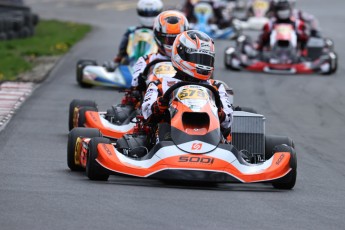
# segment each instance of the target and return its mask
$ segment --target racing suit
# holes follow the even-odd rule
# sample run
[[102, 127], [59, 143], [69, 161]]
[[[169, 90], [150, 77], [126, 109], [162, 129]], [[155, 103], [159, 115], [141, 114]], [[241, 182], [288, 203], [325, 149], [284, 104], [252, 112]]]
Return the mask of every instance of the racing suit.
[[133, 72], [132, 76], [131, 89], [124, 96], [121, 101], [121, 104], [136, 104], [141, 101], [146, 90], [147, 86], [146, 79], [143, 78], [148, 76], [146, 76], [142, 77], [142, 73], [143, 73], [148, 64], [156, 60], [166, 60], [170, 61], [170, 57], [165, 56], [160, 53], [153, 53], [155, 54], [146, 55], [142, 57], [140, 57], [133, 67]]
[[[163, 96], [166, 91], [173, 85], [178, 82], [181, 82], [180, 77], [177, 73], [173, 78], [168, 77], [162, 78], [150, 83], [145, 95], [144, 100], [142, 106], [142, 113], [145, 120], [156, 120], [161, 116], [164, 111], [157, 110], [158, 103], [157, 100], [159, 97]], [[222, 104], [221, 113], [218, 115], [220, 116], [221, 128], [229, 130], [233, 119], [233, 112], [232, 105], [230, 101], [229, 96], [226, 92], [224, 85], [215, 81], [210, 79], [210, 80], [198, 82], [212, 85], [219, 93]], [[167, 104], [166, 107], [167, 110]]]
[[132, 26], [134, 27], [129, 27], [123, 36], [119, 47], [119, 51], [117, 55], [114, 59], [114, 62], [117, 63], [121, 62], [123, 58], [127, 57], [128, 56], [127, 52], [127, 48], [129, 40], [129, 38], [130, 34], [134, 33], [136, 30], [145, 28], [153, 30], [152, 29], [152, 27], [136, 26]]
[[274, 17], [272, 18], [271, 18], [269, 22], [264, 25], [262, 33], [260, 36], [258, 43], [257, 50], [262, 51], [265, 47], [269, 46], [271, 33], [273, 30], [275, 25], [283, 23], [286, 24], [291, 24], [294, 28], [297, 34], [297, 38], [301, 49], [302, 51], [305, 47], [306, 43], [308, 39], [308, 36], [306, 32], [306, 28], [304, 22], [298, 19], [294, 19], [292, 16], [290, 19], [284, 20], [278, 20], [278, 19]]
[[300, 20], [304, 22], [304, 24], [309, 28], [307, 28], [310, 33], [311, 36], [315, 37], [315, 36], [319, 37], [321, 36], [320, 33], [319, 23], [317, 19], [312, 15], [308, 13], [301, 10], [295, 9], [293, 11], [293, 17]]
[[[166, 60], [170, 61], [170, 57], [164, 55], [160, 53], [153, 53], [155, 54], [146, 55], [142, 57], [141, 56], [133, 67], [132, 84], [131, 82], [132, 88], [138, 88], [139, 86], [139, 90], [144, 91], [143, 87], [145, 88], [146, 85], [144, 81], [145, 79], [142, 78], [141, 75], [144, 71], [148, 64], [156, 60]], [[145, 86], [142, 85], [145, 84]]]

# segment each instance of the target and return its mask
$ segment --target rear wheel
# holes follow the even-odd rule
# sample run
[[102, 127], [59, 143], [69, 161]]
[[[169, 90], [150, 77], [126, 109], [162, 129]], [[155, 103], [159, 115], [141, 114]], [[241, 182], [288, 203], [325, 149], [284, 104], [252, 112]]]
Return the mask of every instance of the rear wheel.
[[267, 160], [271, 158], [274, 155], [275, 151], [275, 147], [281, 145], [286, 145], [289, 147], [295, 148], [294, 143], [291, 138], [284, 136], [277, 136], [271, 135], [273, 136], [265, 136], [265, 159]]
[[96, 65], [97, 67], [97, 62], [93, 60], [80, 60], [77, 62], [76, 71], [76, 79], [79, 85], [84, 88], [89, 88], [93, 86], [93, 85], [83, 82], [83, 69], [88, 65]]
[[102, 168], [96, 160], [98, 156], [98, 151], [97, 147], [99, 143], [109, 144], [111, 143], [109, 139], [100, 137], [95, 137], [90, 140], [89, 147], [87, 163], [86, 168], [86, 173], [87, 177], [91, 180], [97, 180], [104, 181], [108, 180], [109, 176], [106, 171]]
[[236, 111], [241, 111], [251, 113], [258, 114], [258, 113], [254, 108], [248, 107], [247, 107], [238, 106], [233, 109]]
[[69, 168], [73, 171], [81, 171], [86, 170], [77, 163], [80, 160], [76, 159], [77, 153], [77, 144], [78, 138], [83, 137], [91, 137], [89, 138], [96, 137], [101, 137], [101, 133], [98, 129], [82, 128], [75, 128], [69, 133], [68, 137], [67, 154], [67, 164]]
[[288, 190], [292, 189], [295, 185], [297, 176], [297, 159], [295, 149], [289, 146], [283, 145], [278, 145], [280, 146], [276, 146], [274, 150], [276, 152], [288, 152], [291, 154], [290, 165], [290, 166], [292, 169], [289, 173], [282, 178], [279, 179], [273, 182], [272, 183], [273, 187], [277, 189], [281, 189]]
[[93, 108], [97, 109], [97, 103], [96, 105], [95, 101], [85, 100], [78, 100], [76, 99], [72, 101], [69, 106], [69, 130], [71, 130], [75, 127], [74, 123], [75, 125], [74, 119], [76, 115], [75, 112], [75, 108], [79, 108], [87, 106], [89, 107], [93, 107]]

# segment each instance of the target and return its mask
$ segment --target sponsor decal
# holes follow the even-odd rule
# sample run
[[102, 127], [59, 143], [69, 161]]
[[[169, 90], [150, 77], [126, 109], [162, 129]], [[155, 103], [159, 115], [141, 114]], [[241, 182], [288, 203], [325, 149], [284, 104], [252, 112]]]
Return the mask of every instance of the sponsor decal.
[[108, 155], [111, 156], [112, 154], [112, 153], [108, 147], [107, 148], [106, 144], [102, 144], [102, 146]]
[[[93, 113], [89, 113], [93, 121], [95, 122], [99, 121], [97, 119], [97, 117], [95, 117]], [[90, 110], [89, 112], [91, 112]]]
[[285, 158], [285, 154], [282, 154], [279, 158], [276, 163], [276, 165], [280, 165], [281, 161]]
[[169, 74], [174, 75], [176, 72], [172, 65], [170, 64], [162, 64], [158, 66], [153, 70], [155, 71], [153, 71], [155, 75]]
[[202, 89], [196, 89], [188, 88], [184, 88], [179, 92], [177, 97], [181, 100], [191, 99], [198, 100], [206, 100], [208, 99], [208, 95], [206, 91]]
[[178, 162], [185, 163], [191, 163], [208, 164], [212, 164], [214, 163], [214, 159], [213, 158], [205, 157], [199, 157], [195, 156], [191, 157], [187, 156], [183, 156], [179, 157], [179, 158]]
[[205, 47], [209, 47], [211, 46], [207, 43], [201, 43], [201, 47], [203, 48]]
[[202, 148], [202, 143], [193, 143], [192, 147], [190, 148], [193, 150], [201, 150]]

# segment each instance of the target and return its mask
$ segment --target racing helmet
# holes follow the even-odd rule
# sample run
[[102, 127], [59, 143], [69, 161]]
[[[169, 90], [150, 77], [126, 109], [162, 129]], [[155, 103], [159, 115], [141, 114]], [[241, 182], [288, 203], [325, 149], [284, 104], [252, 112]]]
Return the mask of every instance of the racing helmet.
[[155, 20], [153, 29], [154, 31], [154, 37], [157, 44], [161, 53], [165, 54], [166, 56], [171, 57], [172, 47], [176, 37], [181, 33], [189, 29], [189, 24], [187, 18], [180, 12], [171, 10], [169, 11], [165, 11], [158, 15]]
[[296, 7], [297, 1], [298, 0], [290, 0], [290, 4], [293, 9]]
[[137, 4], [137, 11], [141, 25], [147, 27], [152, 27], [154, 22], [154, 20], [158, 14], [159, 15], [162, 12], [163, 8], [163, 3], [160, 1], [162, 0], [139, 0], [139, 2]]
[[292, 8], [291, 4], [289, 0], [276, 0], [274, 4], [274, 8], [273, 9], [275, 17], [280, 20], [285, 20], [289, 19], [292, 15]]
[[176, 39], [173, 45], [172, 55], [171, 60], [174, 67], [178, 72], [182, 72], [186, 75], [196, 80], [200, 80], [204, 81], [210, 78], [214, 70], [215, 52], [214, 41], [206, 34], [200, 31], [194, 30], [190, 30], [180, 34]]

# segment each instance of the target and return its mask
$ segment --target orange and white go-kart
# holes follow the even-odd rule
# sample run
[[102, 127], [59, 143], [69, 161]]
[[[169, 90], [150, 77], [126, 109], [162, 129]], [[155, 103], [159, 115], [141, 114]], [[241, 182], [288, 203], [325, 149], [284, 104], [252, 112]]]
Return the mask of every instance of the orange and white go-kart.
[[295, 184], [297, 172], [297, 161], [293, 142], [288, 137], [266, 136], [264, 132], [264, 122], [265, 118], [261, 115], [240, 111], [235, 111], [230, 143], [226, 141], [222, 134], [217, 111], [221, 103], [218, 92], [211, 86], [185, 82], [175, 84], [165, 93], [164, 97], [169, 98], [170, 102], [169, 112], [170, 122], [158, 124], [158, 131], [152, 132], [157, 135], [157, 143], [148, 150], [146, 126], [141, 126], [141, 131], [131, 135], [127, 135], [114, 142], [105, 137], [96, 129], [83, 129], [77, 128], [72, 130], [69, 135], [68, 146], [68, 153], [69, 165], [72, 170], [86, 170], [86, 175], [92, 180], [107, 180], [110, 174], [118, 174], [149, 178], [156, 178], [164, 180], [198, 181], [205, 182], [227, 183], [236, 182], [246, 183], [269, 182], [277, 189], [292, 189]]

